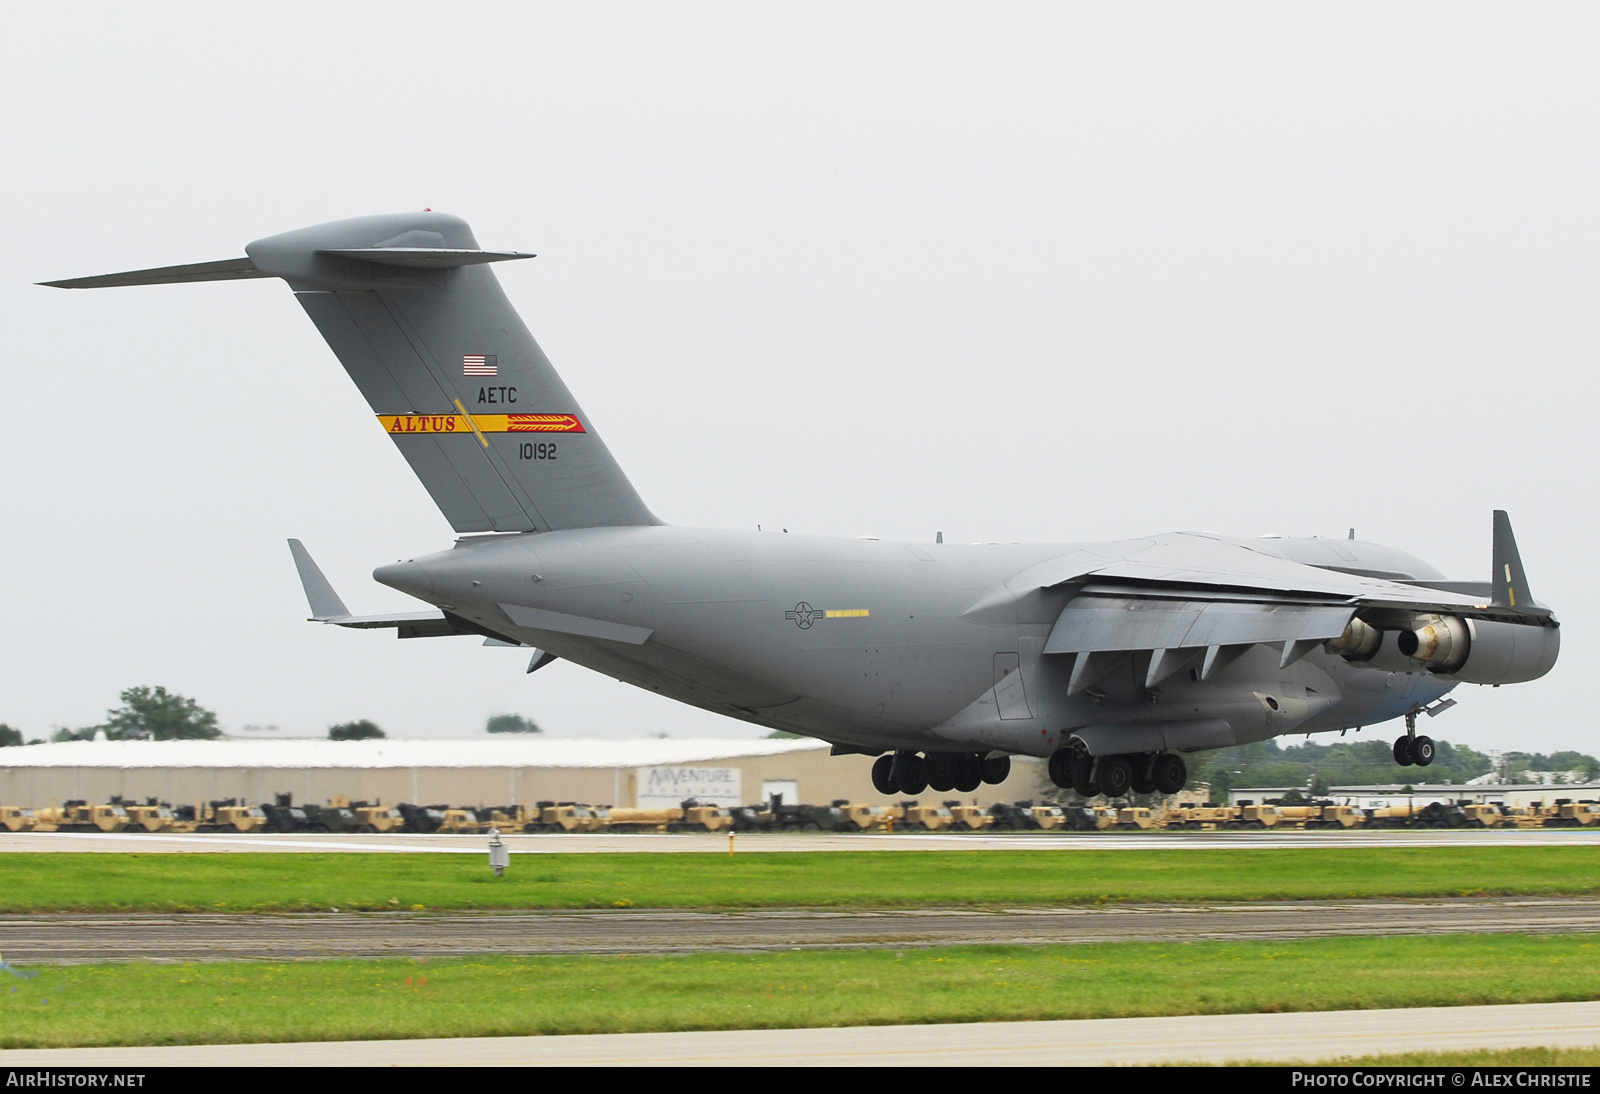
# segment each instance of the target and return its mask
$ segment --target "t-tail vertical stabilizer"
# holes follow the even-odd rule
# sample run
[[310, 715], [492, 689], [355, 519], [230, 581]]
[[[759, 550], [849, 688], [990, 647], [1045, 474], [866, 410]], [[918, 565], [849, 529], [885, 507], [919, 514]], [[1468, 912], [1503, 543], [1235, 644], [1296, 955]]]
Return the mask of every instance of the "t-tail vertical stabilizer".
[[657, 524], [506, 297], [488, 264], [532, 255], [481, 249], [463, 219], [423, 211], [342, 220], [258, 240], [246, 247], [247, 258], [50, 282], [56, 287], [89, 288], [274, 276], [284, 278], [456, 532], [541, 531], [583, 527]]

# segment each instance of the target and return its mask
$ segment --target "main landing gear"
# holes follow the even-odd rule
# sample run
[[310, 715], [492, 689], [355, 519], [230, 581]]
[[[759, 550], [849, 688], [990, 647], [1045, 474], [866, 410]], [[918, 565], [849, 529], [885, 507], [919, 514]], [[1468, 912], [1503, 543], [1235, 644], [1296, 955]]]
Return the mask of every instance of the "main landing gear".
[[1137, 793], [1175, 794], [1183, 789], [1187, 781], [1187, 765], [1180, 755], [1168, 752], [1115, 755], [1096, 757], [1081, 751], [1061, 750], [1051, 756], [1048, 767], [1050, 778], [1058, 787], [1072, 789], [1082, 797], [1091, 798], [1100, 795], [1115, 798]]
[[967, 793], [977, 790], [981, 784], [1000, 784], [1010, 775], [1010, 756], [986, 757], [980, 753], [931, 753], [924, 755], [905, 750], [878, 757], [871, 770], [872, 783], [878, 792], [885, 795], [917, 795], [930, 787], [939, 793], [954, 790]]
[[1427, 767], [1434, 761], [1436, 753], [1435, 744], [1429, 736], [1415, 734], [1416, 710], [1406, 714], [1407, 734], [1394, 740], [1393, 755], [1396, 764], [1403, 766], [1412, 766]]

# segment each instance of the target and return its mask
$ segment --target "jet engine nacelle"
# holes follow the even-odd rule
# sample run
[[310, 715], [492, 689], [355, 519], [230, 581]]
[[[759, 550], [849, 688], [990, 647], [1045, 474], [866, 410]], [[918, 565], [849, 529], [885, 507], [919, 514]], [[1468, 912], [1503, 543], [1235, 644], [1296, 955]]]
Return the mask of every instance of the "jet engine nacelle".
[[1396, 644], [1399, 651], [1437, 675], [1471, 683], [1496, 685], [1529, 681], [1544, 676], [1554, 664], [1559, 652], [1559, 629], [1552, 627], [1437, 615], [1417, 617], [1411, 629], [1398, 632]]

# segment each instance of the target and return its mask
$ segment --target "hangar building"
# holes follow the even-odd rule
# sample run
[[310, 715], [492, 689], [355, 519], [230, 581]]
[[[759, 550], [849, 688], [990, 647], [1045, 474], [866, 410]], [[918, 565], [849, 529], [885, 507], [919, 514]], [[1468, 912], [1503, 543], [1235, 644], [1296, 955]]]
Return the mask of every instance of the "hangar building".
[[[667, 806], [692, 797], [708, 804], [736, 805], [760, 801], [780, 792], [787, 802], [823, 803], [842, 798], [857, 802], [889, 802], [871, 786], [869, 756], [831, 756], [828, 744], [812, 739], [654, 739], [615, 741], [523, 738], [483, 740], [365, 740], [75, 741], [0, 748], [0, 803], [37, 808], [72, 799], [104, 802], [115, 796], [137, 800], [153, 797], [177, 804], [233, 798], [260, 803], [288, 791], [297, 802], [321, 803], [338, 794], [355, 800], [467, 806], [521, 804], [552, 800], [623, 806]], [[1017, 757], [1009, 780], [971, 794], [925, 792], [923, 801], [959, 798], [981, 804], [1038, 797], [1043, 765]]]

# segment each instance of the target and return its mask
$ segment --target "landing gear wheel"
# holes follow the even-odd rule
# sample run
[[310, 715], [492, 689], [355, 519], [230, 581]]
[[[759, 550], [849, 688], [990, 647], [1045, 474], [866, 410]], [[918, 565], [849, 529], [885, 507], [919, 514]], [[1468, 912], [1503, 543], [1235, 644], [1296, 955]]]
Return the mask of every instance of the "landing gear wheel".
[[1187, 770], [1185, 761], [1178, 755], [1171, 753], [1162, 753], [1155, 761], [1153, 775], [1155, 790], [1164, 795], [1172, 795], [1181, 791], [1186, 784]]
[[924, 769], [928, 786], [935, 791], [942, 793], [948, 792], [953, 789], [957, 781], [956, 764], [957, 756], [945, 753], [931, 753], [927, 756]]
[[923, 792], [927, 787], [926, 763], [920, 755], [910, 752], [895, 753], [893, 771], [895, 784], [899, 792], [908, 795], [917, 795]]
[[981, 758], [977, 753], [965, 753], [954, 757], [954, 787], [962, 793], [970, 793], [976, 791], [983, 782], [983, 770]]
[[1410, 748], [1411, 762], [1415, 765], [1421, 767], [1429, 766], [1434, 760], [1436, 752], [1435, 745], [1431, 738], [1425, 735], [1419, 735], [1411, 739]]
[[[1070, 786], [1081, 798], [1090, 799], [1100, 794], [1100, 784], [1093, 778], [1095, 762], [1094, 756], [1082, 752], [1070, 761]], [[1066, 755], [1060, 752], [1056, 755]]]
[[1155, 788], [1152, 770], [1152, 758], [1146, 755], [1134, 755], [1129, 757], [1132, 771], [1131, 789], [1134, 793], [1143, 794], [1151, 794]]
[[991, 785], [997, 785], [1005, 781], [1009, 776], [1011, 768], [1011, 760], [1009, 756], [1002, 755], [987, 758], [982, 761], [982, 782]]
[[1402, 736], [1396, 739], [1393, 748], [1393, 756], [1395, 763], [1401, 766], [1410, 766], [1414, 764], [1412, 752], [1412, 739], [1408, 736]]
[[1098, 780], [1101, 790], [1107, 797], [1114, 798], [1125, 796], [1131, 791], [1133, 779], [1133, 768], [1128, 757], [1119, 755], [1102, 757], [1099, 765]]
[[878, 758], [871, 767], [871, 782], [879, 794], [891, 796], [898, 792], [898, 787], [893, 776], [893, 768], [894, 758], [892, 754], [886, 754]]
[[1072, 789], [1074, 785], [1073, 771], [1074, 753], [1064, 749], [1051, 754], [1047, 764], [1047, 772], [1052, 783], [1059, 788], [1066, 789]]

